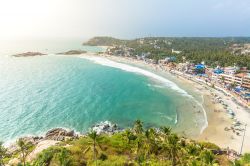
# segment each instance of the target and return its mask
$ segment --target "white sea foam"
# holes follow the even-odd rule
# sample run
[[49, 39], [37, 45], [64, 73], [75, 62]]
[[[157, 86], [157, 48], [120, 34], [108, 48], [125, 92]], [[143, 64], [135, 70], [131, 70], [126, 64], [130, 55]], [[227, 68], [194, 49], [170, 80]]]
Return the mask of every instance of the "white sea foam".
[[204, 117], [205, 121], [205, 123], [202, 127], [200, 133], [201, 134], [202, 134], [204, 130], [208, 127], [208, 123], [207, 116], [206, 112], [203, 106], [202, 105], [204, 102], [204, 97], [202, 94], [202, 104], [200, 103], [196, 100], [194, 101], [196, 101], [198, 105], [200, 105], [203, 111], [205, 119]]
[[84, 58], [90, 60], [94, 62], [102, 65], [117, 68], [126, 71], [135, 73], [140, 74], [158, 81], [162, 83], [167, 87], [180, 93], [183, 95], [184, 95], [188, 96], [193, 97], [190, 95], [184, 90], [179, 87], [173, 82], [161, 76], [155, 74], [149, 71], [136, 67], [121, 63], [116, 62], [102, 57], [90, 56], [81, 56], [81, 58]]

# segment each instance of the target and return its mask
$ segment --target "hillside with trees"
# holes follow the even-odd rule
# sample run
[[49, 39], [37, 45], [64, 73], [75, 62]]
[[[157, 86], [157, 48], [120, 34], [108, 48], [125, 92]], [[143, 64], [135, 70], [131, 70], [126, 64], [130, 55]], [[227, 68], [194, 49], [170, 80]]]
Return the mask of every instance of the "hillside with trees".
[[[185, 37], [181, 38], [161, 37], [150, 37], [131, 40], [121, 40], [109, 37], [96, 37], [91, 39], [84, 44], [95, 45], [97, 46], [102, 45], [113, 46], [111, 51], [115, 56], [117, 53], [124, 52], [129, 53], [129, 56], [140, 56], [145, 53], [149, 53], [148, 58], [156, 60], [163, 59], [170, 56], [176, 56], [178, 62], [182, 62], [184, 56], [186, 60], [196, 63], [199, 63], [203, 61], [208, 65], [213, 67], [219, 65], [223, 67], [228, 66], [238, 65], [240, 67], [246, 67], [250, 70], [250, 55], [235, 55], [230, 51], [230, 47], [235, 44], [239, 44], [250, 43], [250, 38], [244, 37], [239, 37], [217, 38], [195, 37], [191, 37], [189, 38]], [[181, 53], [174, 53], [173, 50], [177, 50]]]
[[57, 145], [50, 147], [44, 150], [32, 161], [28, 161], [27, 157], [35, 147], [29, 142], [20, 139], [17, 141], [18, 149], [11, 154], [1, 145], [0, 148], [0, 165], [4, 165], [10, 160], [14, 158], [19, 158], [19, 165], [30, 166], [81, 166], [88, 165], [113, 166], [128, 165], [132, 166], [141, 165], [151, 165], [156, 166], [160, 165], [167, 166], [211, 166], [217, 165], [228, 166], [232, 165], [243, 166], [250, 164], [250, 155], [246, 154], [240, 158], [234, 161], [230, 161], [220, 148], [214, 144], [206, 142], [200, 142], [181, 137], [172, 132], [171, 128], [167, 127], [161, 127], [160, 129], [150, 128], [145, 129], [141, 121], [137, 120], [134, 124], [133, 128], [129, 128], [123, 131], [112, 134], [99, 134], [93, 130], [87, 134], [77, 138], [60, 141]]
[[84, 43], [83, 44], [83, 45], [98, 46], [109, 46], [118, 45], [122, 44], [126, 42], [125, 40], [122, 40], [110, 37], [93, 37], [95, 38], [91, 38], [91, 39]]

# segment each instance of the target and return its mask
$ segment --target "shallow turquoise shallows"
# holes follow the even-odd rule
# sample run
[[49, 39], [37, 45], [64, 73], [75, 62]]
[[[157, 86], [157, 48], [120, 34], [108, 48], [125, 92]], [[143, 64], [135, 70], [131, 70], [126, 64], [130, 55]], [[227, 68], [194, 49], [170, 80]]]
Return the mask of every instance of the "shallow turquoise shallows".
[[[132, 124], [134, 120], [139, 119], [144, 121], [145, 126], [158, 126], [167, 125], [185, 130], [188, 128], [196, 129], [199, 133], [201, 126], [198, 125], [197, 117], [193, 116], [196, 113], [191, 109], [195, 102], [179, 93], [167, 88], [164, 88], [159, 84], [144, 76], [114, 68], [100, 65], [84, 59], [75, 57], [59, 56], [45, 56], [41, 57], [13, 58], [1, 58], [0, 63], [0, 140], [12, 140], [25, 135], [40, 135], [52, 128], [59, 127], [71, 128], [81, 132], [86, 132], [94, 124], [98, 122], [107, 120], [114, 123], [118, 123], [120, 127], [126, 127]], [[181, 115], [186, 116], [186, 121]], [[195, 107], [197, 110], [202, 108]], [[200, 124], [204, 123], [201, 120]]]

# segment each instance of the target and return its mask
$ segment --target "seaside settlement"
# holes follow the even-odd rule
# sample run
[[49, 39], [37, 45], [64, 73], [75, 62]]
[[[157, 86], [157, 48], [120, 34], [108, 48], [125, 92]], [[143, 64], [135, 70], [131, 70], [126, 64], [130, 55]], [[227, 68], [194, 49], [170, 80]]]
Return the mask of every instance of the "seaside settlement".
[[[190, 53], [189, 49], [186, 57], [185, 55], [185, 51], [180, 50], [176, 50], [171, 47], [173, 40], [159, 39], [149, 38], [151, 39], [137, 39], [136, 41], [126, 42], [121, 42], [120, 45], [113, 44], [107, 48], [106, 53], [109, 55], [119, 56], [131, 58], [143, 61], [149, 64], [153, 64], [164, 70], [168, 70], [173, 73], [193, 80], [197, 82], [206, 84], [222, 92], [226, 95], [231, 97], [240, 105], [246, 108], [250, 108], [250, 44], [233, 44], [227, 48], [227, 52], [231, 55], [228, 57], [228, 61], [231, 61], [230, 57], [234, 56], [242, 61], [245, 61], [245, 63], [238, 63], [232, 60], [231, 66], [226, 64], [229, 62], [225, 62], [224, 61], [222, 65], [220, 61], [221, 52], [214, 56], [217, 61], [211, 62], [212, 57], [208, 60], [205, 59], [203, 60], [201, 55], [201, 61], [193, 60], [190, 57]], [[211, 52], [210, 47], [208, 50], [213, 54], [217, 53], [217, 50]], [[160, 49], [164, 43], [168, 50], [165, 48]], [[216, 44], [212, 41], [207, 43], [208, 44]], [[196, 52], [200, 52], [199, 50], [195, 50]], [[113, 43], [120, 43], [118, 42], [110, 42]], [[142, 48], [147, 47], [147, 50]], [[207, 48], [200, 48], [205, 50]]]

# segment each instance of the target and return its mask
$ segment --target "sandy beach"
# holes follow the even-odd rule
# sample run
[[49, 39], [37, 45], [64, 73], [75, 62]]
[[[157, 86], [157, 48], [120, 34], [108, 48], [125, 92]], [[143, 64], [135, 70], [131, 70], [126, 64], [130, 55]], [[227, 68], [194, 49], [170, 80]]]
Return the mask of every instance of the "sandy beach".
[[[244, 142], [242, 150], [243, 153], [250, 152], [250, 142], [247, 140], [250, 140], [250, 113], [244, 108], [238, 105], [229, 97], [225, 95], [221, 92], [203, 84], [199, 84], [191, 80], [185, 78], [181, 76], [177, 76], [178, 80], [187, 86], [194, 88], [199, 91], [200, 95], [202, 95], [204, 100], [203, 106], [206, 111], [208, 123], [207, 127], [200, 136], [196, 138], [191, 138], [201, 141], [208, 141], [214, 143], [218, 145], [222, 148], [229, 148], [234, 150], [239, 153], [241, 149], [244, 132], [245, 124], [247, 124], [246, 129]], [[164, 70], [157, 65], [153, 64], [148, 64], [143, 61], [130, 58], [126, 57], [119, 57], [102, 54], [102, 57], [107, 58], [114, 61], [123, 63], [130, 64], [140, 67], [150, 67], [155, 73], [159, 72], [165, 72], [169, 73], [170, 71]], [[219, 97], [224, 104], [228, 105], [228, 109], [229, 108], [235, 112], [235, 117], [232, 119], [222, 104], [215, 100]], [[239, 126], [234, 126], [233, 124], [238, 121], [242, 124]], [[224, 129], [226, 128], [230, 129], [227, 131]], [[96, 56], [93, 54], [86, 54], [91, 55]], [[233, 126], [233, 129], [230, 128]]]

